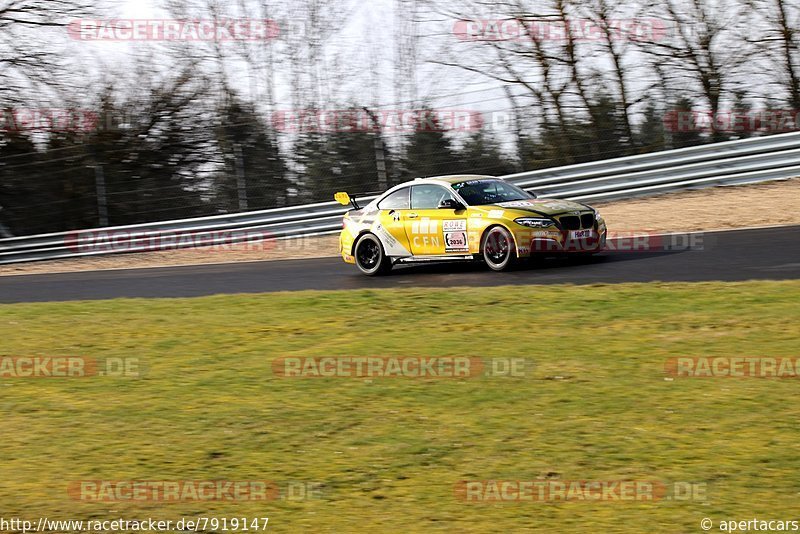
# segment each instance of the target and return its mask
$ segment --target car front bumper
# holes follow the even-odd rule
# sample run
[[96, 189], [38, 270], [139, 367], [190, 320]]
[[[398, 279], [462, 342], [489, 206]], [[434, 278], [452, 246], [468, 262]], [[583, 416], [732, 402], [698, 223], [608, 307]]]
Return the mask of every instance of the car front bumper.
[[582, 253], [594, 253], [602, 251], [606, 247], [607, 229], [603, 227], [596, 230], [594, 229], [580, 232], [591, 232], [588, 236], [582, 235], [574, 231], [550, 230], [534, 230], [523, 236], [517, 236], [518, 250], [518, 257], [526, 257], [540, 255]]

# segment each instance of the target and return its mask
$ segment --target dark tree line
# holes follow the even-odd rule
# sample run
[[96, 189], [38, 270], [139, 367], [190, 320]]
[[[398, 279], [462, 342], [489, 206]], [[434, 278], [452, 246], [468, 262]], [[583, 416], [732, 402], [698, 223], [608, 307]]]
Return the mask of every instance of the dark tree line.
[[[662, 111], [654, 102], [647, 105], [642, 123], [635, 127], [631, 143], [611, 102], [598, 102], [594, 122], [569, 121], [565, 129], [549, 125], [536, 132], [524, 130], [514, 151], [510, 151], [489, 128], [455, 136], [441, 128], [422, 129], [391, 137], [391, 144], [377, 131], [319, 132], [300, 134], [290, 140], [244, 100], [231, 93], [220, 101], [211, 102], [200, 89], [178, 81], [150, 92], [147, 100], [114, 104], [110, 87], [100, 99], [92, 130], [75, 129], [44, 134], [7, 127], [0, 136], [0, 222], [15, 235], [19, 235], [265, 209], [311, 202], [330, 201], [336, 191], [367, 193], [380, 191], [379, 159], [383, 161], [385, 182], [388, 186], [417, 177], [459, 173], [501, 175], [528, 170], [700, 144], [712, 139], [698, 132], [666, 132]], [[677, 109], [692, 109], [687, 99], [677, 102]]]
[[[284, 30], [274, 41], [171, 43], [137, 47], [130, 64], [123, 68], [107, 63], [82, 64], [74, 42], [59, 48], [69, 20], [82, 17], [113, 17], [109, 2], [79, 0], [0, 0], [0, 235], [21, 235], [263, 209], [330, 200], [337, 190], [366, 194], [414, 177], [461, 173], [498, 175], [746, 137], [757, 132], [675, 127], [668, 118], [676, 113], [746, 111], [756, 102], [768, 110], [800, 108], [800, 4], [795, 0], [727, 0], [711, 5], [699, 0], [652, 2], [634, 8], [621, 0], [512, 0], [499, 4], [493, 1], [400, 0], [391, 56], [382, 63], [349, 50], [340, 31], [358, 2], [354, 0], [164, 0], [161, 6], [177, 18], [241, 17], [277, 20]], [[424, 127], [384, 131], [381, 127], [286, 131], [272, 120], [279, 109], [334, 110], [343, 106], [354, 111], [423, 110]], [[461, 95], [420, 98], [427, 78], [456, 75], [448, 86], [452, 93], [460, 81], [493, 80], [495, 92], [471, 94], [478, 106], [484, 97], [514, 119], [498, 130], [490, 119], [479, 129], [452, 131], [436, 120], [436, 110], [453, 108]], [[446, 21], [494, 19], [515, 23], [524, 33], [512, 39], [480, 38], [464, 40], [440, 31], [443, 14]], [[620, 39], [614, 24], [630, 18], [661, 21], [666, 27], [641, 39]], [[31, 126], [20, 119], [20, 111], [52, 110], [75, 111], [76, 120]], [[535, 30], [542, 20], [567, 29], [558, 39], [544, 37]], [[575, 20], [592, 23], [599, 30], [588, 40], [571, 29]], [[365, 42], [379, 47], [388, 36], [371, 34]], [[396, 102], [384, 103], [388, 78]]]

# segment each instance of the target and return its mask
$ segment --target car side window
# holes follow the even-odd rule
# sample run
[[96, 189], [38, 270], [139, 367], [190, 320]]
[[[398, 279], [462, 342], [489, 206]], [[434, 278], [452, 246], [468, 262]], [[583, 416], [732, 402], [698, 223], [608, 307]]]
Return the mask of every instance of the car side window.
[[411, 209], [434, 209], [438, 208], [440, 202], [445, 199], [454, 199], [454, 196], [445, 188], [440, 185], [416, 185], [411, 187]]
[[409, 190], [411, 189], [406, 187], [398, 190], [385, 197], [378, 205], [379, 209], [383, 210], [402, 209], [409, 209]]

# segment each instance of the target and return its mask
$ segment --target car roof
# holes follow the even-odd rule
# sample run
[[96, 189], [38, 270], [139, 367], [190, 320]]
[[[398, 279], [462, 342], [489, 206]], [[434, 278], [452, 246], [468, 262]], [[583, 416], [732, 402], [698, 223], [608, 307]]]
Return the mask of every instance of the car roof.
[[409, 185], [429, 183], [440, 183], [453, 184], [469, 180], [492, 179], [501, 179], [494, 176], [486, 175], [463, 175], [449, 175], [433, 177], [419, 178], [400, 185]]
[[400, 189], [414, 185], [434, 184], [443, 185], [450, 185], [469, 180], [485, 180], [489, 179], [498, 180], [502, 180], [502, 178], [489, 175], [465, 175], [448, 175], [433, 177], [419, 178], [396, 185], [385, 191], [374, 199], [370, 204], [375, 204], [390, 194]]

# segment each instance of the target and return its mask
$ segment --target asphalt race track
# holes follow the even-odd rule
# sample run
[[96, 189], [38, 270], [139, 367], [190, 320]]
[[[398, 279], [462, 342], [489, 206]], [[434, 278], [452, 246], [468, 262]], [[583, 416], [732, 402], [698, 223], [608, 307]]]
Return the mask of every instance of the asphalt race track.
[[510, 273], [494, 273], [479, 264], [460, 263], [420, 265], [396, 267], [387, 277], [370, 278], [361, 275], [354, 266], [345, 264], [338, 258], [275, 261], [229, 264], [14, 276], [0, 276], [0, 303], [109, 299], [123, 297], [191, 297], [216, 294], [253, 293], [283, 291], [408, 287], [484, 286], [570, 283], [579, 284], [664, 281], [738, 281], [754, 279], [800, 279], [800, 226], [706, 233], [695, 239], [694, 248], [686, 249], [686, 234], [674, 250], [628, 251], [612, 250], [588, 259], [548, 259]]

